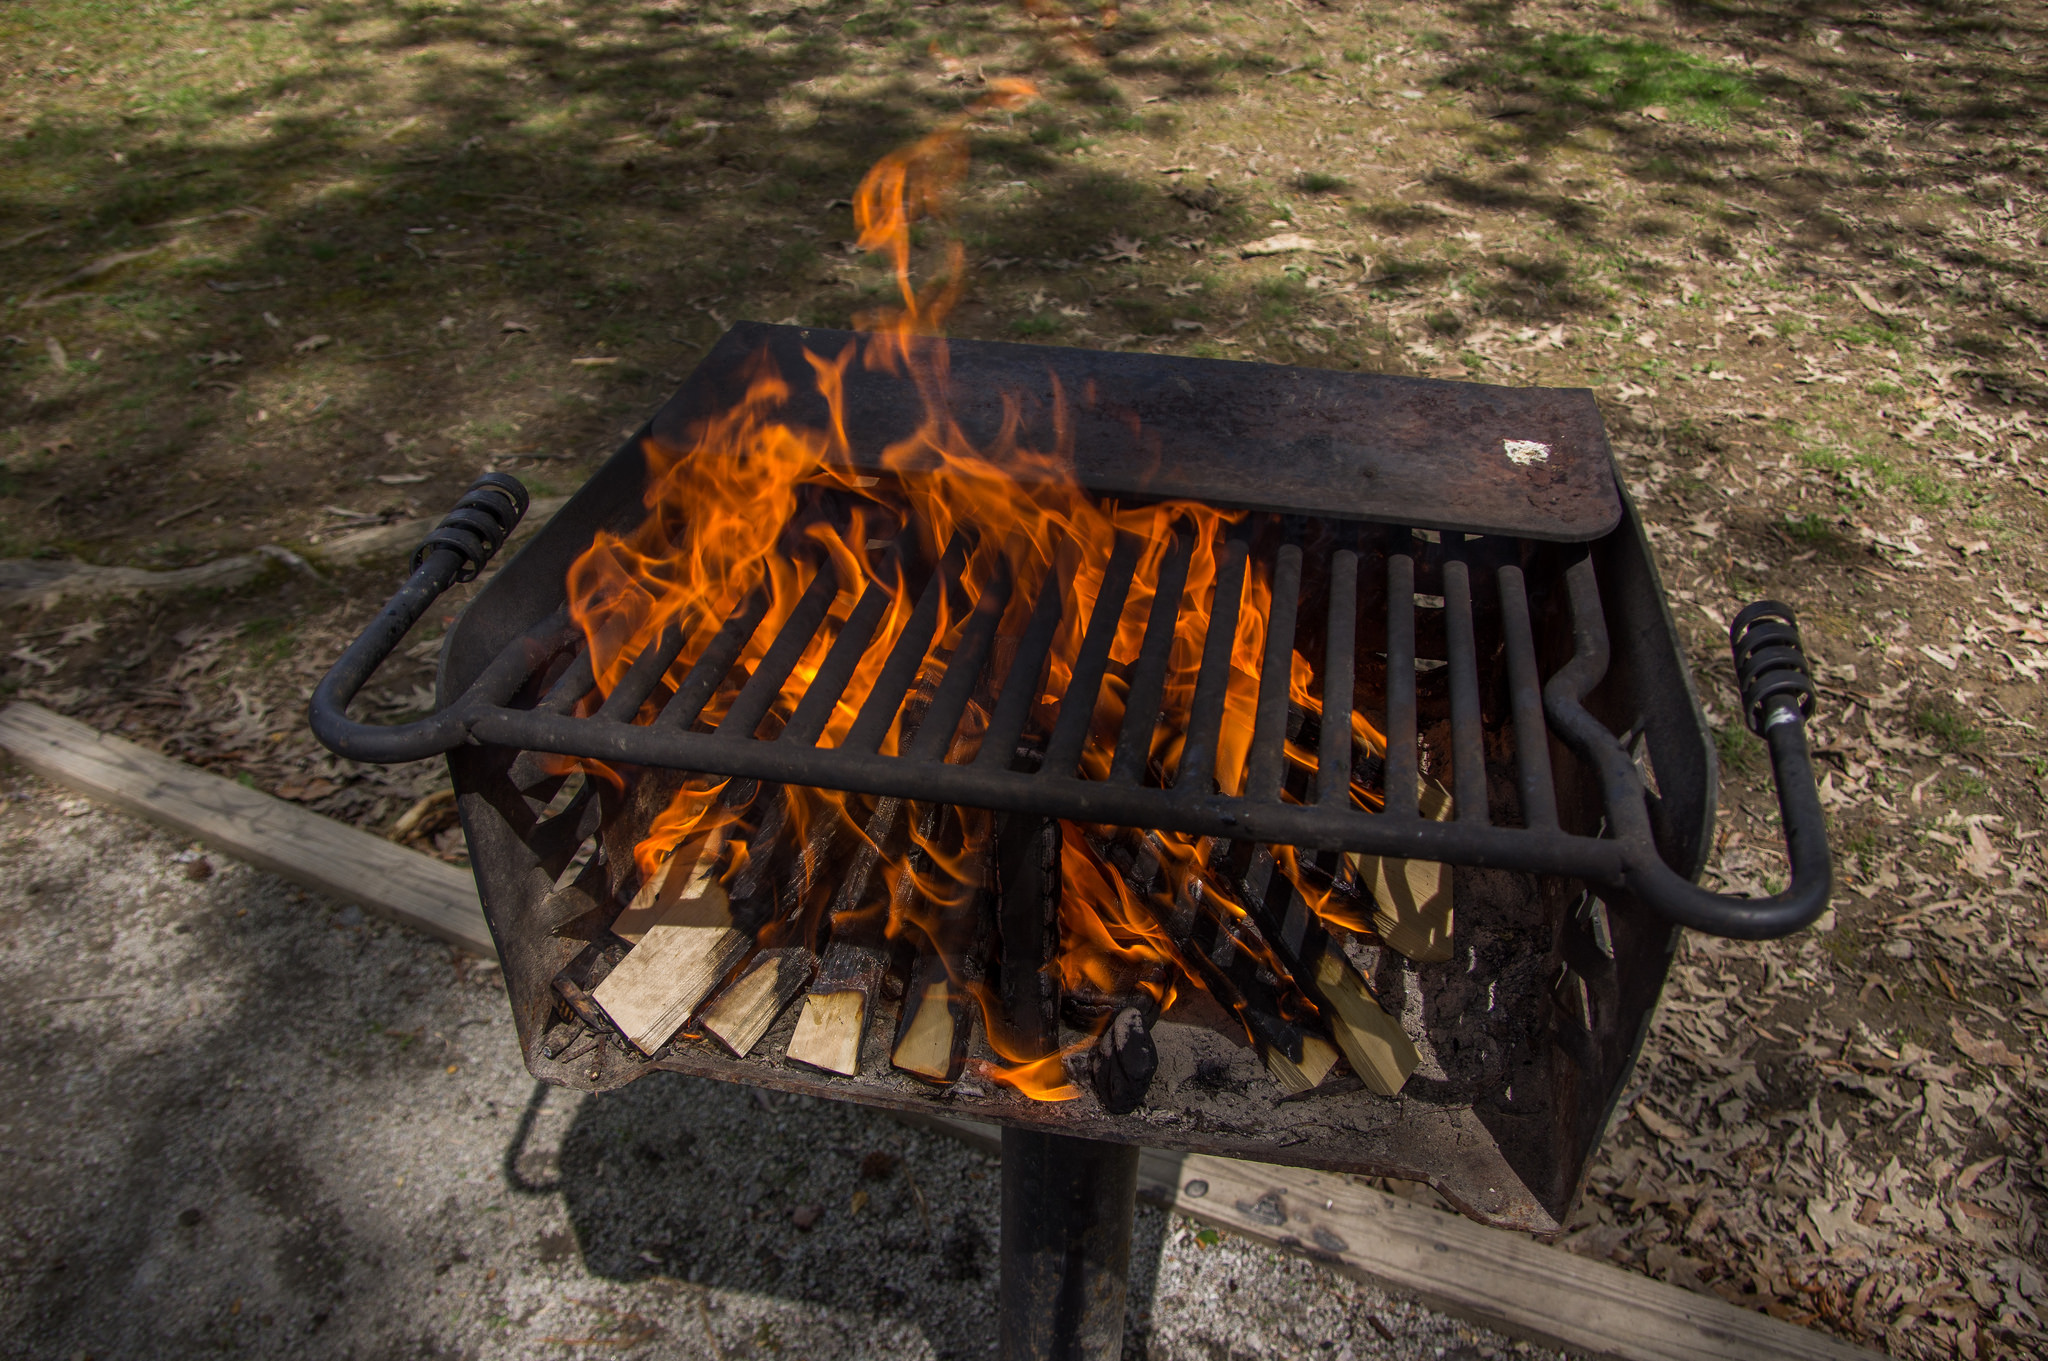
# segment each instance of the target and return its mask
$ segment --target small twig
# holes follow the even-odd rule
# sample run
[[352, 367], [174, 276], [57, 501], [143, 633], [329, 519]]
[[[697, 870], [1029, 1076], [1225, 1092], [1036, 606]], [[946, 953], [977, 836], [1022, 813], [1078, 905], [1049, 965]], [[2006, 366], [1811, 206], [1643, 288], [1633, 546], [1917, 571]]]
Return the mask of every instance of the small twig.
[[124, 998], [128, 994], [116, 993], [98, 993], [56, 997], [45, 999], [43, 1005], [54, 1005], [72, 1003], [78, 1003], [102, 1000], [114, 1000]]
[[172, 513], [155, 521], [155, 527], [161, 529], [179, 520], [209, 508], [227, 498], [224, 493]]
[[926, 1200], [911, 1171], [907, 1158], [901, 1165], [906, 1182], [912, 1193], [926, 1236], [930, 1237], [932, 1230]]
[[715, 1361], [727, 1361], [726, 1355], [719, 1343], [714, 1332], [705, 1300], [705, 1293], [700, 1289], [694, 1301], [709, 1349]]
[[13, 249], [59, 229], [62, 224], [51, 224], [25, 232], [0, 243], [0, 250]]

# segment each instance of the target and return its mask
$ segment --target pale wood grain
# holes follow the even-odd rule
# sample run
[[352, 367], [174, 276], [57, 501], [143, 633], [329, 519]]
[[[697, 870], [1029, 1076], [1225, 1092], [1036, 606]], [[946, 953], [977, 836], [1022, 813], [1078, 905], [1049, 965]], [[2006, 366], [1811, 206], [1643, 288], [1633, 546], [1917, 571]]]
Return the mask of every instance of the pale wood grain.
[[858, 990], [809, 994], [785, 1053], [790, 1060], [846, 1076], [857, 1075], [860, 1046], [865, 1032], [867, 994]]
[[801, 948], [763, 950], [749, 965], [745, 972], [707, 1005], [698, 1018], [699, 1026], [740, 1058], [746, 1056], [808, 981], [816, 960], [809, 951]]
[[[1731, 1304], [1396, 1197], [1336, 1175], [1216, 1157], [1144, 1150], [1139, 1165], [1140, 1194], [1152, 1202], [1253, 1239], [1296, 1251], [1443, 1312], [1580, 1356], [1632, 1361], [1871, 1361], [1878, 1353]], [[994, 1126], [947, 1117], [919, 1117], [909, 1121], [999, 1153], [1001, 1132]]]
[[316, 814], [275, 797], [165, 757], [32, 704], [17, 702], [0, 711], [0, 744], [28, 769], [46, 778], [197, 839], [233, 857], [331, 897], [351, 902], [490, 959], [497, 955], [469, 872]]

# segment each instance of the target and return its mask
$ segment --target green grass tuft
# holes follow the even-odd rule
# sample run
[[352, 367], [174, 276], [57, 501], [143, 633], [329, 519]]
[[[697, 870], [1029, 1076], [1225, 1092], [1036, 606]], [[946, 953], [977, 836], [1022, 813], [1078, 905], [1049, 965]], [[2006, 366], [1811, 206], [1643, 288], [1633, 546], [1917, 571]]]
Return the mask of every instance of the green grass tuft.
[[1613, 111], [1663, 107], [1674, 117], [1701, 124], [1723, 124], [1732, 110], [1757, 105], [1760, 96], [1750, 82], [1729, 69], [1662, 45], [1633, 39], [1581, 34], [1544, 34], [1497, 54], [1492, 71], [1476, 64], [1453, 74], [1452, 81], [1463, 84], [1519, 83], [1553, 107]]
[[1948, 751], [1960, 754], [1981, 744], [1985, 735], [1983, 730], [1970, 723], [1968, 717], [1947, 700], [1936, 698], [1923, 703], [1912, 711], [1911, 720], [1915, 731], [1934, 740]]

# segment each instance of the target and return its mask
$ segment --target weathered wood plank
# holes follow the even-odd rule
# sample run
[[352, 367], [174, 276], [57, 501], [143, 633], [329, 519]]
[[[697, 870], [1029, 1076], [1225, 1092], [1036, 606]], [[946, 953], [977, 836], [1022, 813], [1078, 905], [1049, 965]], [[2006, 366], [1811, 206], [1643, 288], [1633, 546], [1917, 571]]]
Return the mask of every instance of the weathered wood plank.
[[[1508, 1232], [1491, 1228], [1329, 1174], [1215, 1157], [1145, 1150], [1140, 1159], [1139, 1194], [1159, 1205], [1260, 1241], [1304, 1253], [1332, 1267], [1454, 1316], [1581, 1356], [1630, 1361], [1872, 1361], [1877, 1352]], [[910, 1121], [999, 1152], [1000, 1133], [993, 1125], [931, 1116]]]
[[38, 775], [195, 838], [235, 858], [329, 896], [348, 901], [491, 959], [496, 955], [471, 876], [464, 870], [96, 730], [32, 704], [17, 701], [0, 711], [0, 746]]

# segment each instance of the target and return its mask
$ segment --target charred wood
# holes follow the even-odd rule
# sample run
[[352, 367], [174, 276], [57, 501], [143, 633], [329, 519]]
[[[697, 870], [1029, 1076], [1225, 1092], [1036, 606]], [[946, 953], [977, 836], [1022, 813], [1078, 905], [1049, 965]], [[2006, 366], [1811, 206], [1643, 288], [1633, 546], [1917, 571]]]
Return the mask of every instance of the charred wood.
[[1158, 1065], [1157, 1051], [1150, 1034], [1150, 1020], [1140, 1008], [1128, 1007], [1116, 1014], [1097, 1040], [1092, 1078], [1094, 1089], [1105, 1110], [1112, 1114], [1126, 1114], [1141, 1106]]

